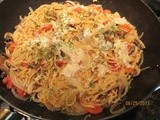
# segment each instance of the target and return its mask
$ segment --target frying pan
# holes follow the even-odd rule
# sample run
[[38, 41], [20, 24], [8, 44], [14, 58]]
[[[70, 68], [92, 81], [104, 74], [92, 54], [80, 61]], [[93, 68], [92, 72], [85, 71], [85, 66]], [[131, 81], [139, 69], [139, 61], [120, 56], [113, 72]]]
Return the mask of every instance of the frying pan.
[[[137, 28], [139, 35], [144, 32], [142, 39], [146, 47], [144, 51], [144, 62], [142, 68], [149, 66], [153, 66], [157, 63], [160, 63], [160, 24], [157, 18], [153, 12], [140, 0], [98, 0], [98, 3], [102, 5], [104, 8], [109, 9], [113, 12], [117, 11], [123, 16], [124, 16]], [[48, 3], [55, 2], [53, 1], [59, 2], [63, 2], [63, 0], [3, 0], [0, 5], [0, 50], [4, 50], [4, 40], [3, 36], [5, 32], [10, 31], [14, 31], [14, 26], [20, 22], [19, 15], [27, 15], [29, 6], [34, 9], [43, 4]], [[0, 81], [0, 98], [13, 107], [19, 111], [32, 117], [40, 119], [64, 120], [83, 120], [86, 115], [78, 116], [71, 116], [63, 114], [59, 112], [52, 112], [48, 110], [44, 107], [39, 106], [38, 104], [31, 101], [21, 101], [14, 97], [10, 91], [6, 89], [4, 85]], [[157, 88], [160, 83], [160, 72], [156, 69], [151, 69], [143, 72], [137, 77], [132, 81], [131, 88], [125, 97], [125, 101], [143, 101]], [[102, 120], [106, 119], [113, 118], [129, 111], [136, 106], [127, 106], [126, 104], [126, 109], [120, 113], [113, 115], [109, 113], [107, 107], [101, 114], [95, 115], [90, 115], [92, 116], [86, 120]], [[87, 5], [91, 4], [93, 0], [77, 0], [82, 4]]]

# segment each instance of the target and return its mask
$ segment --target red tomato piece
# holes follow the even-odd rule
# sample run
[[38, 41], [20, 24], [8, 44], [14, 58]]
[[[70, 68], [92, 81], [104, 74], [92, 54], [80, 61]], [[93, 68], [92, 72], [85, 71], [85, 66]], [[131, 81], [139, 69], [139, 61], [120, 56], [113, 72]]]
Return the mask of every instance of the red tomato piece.
[[101, 13], [102, 11], [103, 13], [103, 8], [101, 7], [97, 7], [96, 10]]
[[13, 84], [10, 78], [11, 77], [5, 77], [2, 82], [4, 83], [2, 84], [5, 84], [7, 88], [7, 89], [11, 89], [13, 86]]
[[114, 60], [110, 59], [107, 61], [107, 62], [109, 66], [109, 69], [114, 72], [119, 72], [121, 68], [121, 66], [117, 65], [117, 64]]
[[105, 14], [110, 14], [111, 12], [111, 11], [107, 9], [103, 11]]
[[94, 7], [98, 5], [95, 4], [90, 4], [89, 7]]
[[2, 82], [4, 83], [2, 84], [6, 84], [9, 80], [10, 82], [10, 78], [9, 77], [5, 77]]
[[81, 7], [78, 7], [73, 10], [73, 11], [79, 13], [83, 10]]
[[101, 24], [105, 25], [109, 22], [107, 21], [105, 21]]
[[131, 27], [129, 25], [125, 24], [122, 24], [118, 26], [123, 30], [128, 33], [131, 31]]
[[6, 85], [7, 89], [11, 89], [13, 87], [13, 83], [10, 81], [8, 81]]
[[53, 28], [52, 24], [49, 24], [45, 26], [36, 30], [33, 34], [34, 35], [38, 35], [42, 33], [43, 31], [46, 32], [52, 29], [53, 29]]
[[125, 72], [129, 74], [132, 73], [133, 69], [134, 68], [128, 67], [130, 68], [126, 68], [125, 71]]
[[53, 25], [52, 27], [52, 24], [49, 24], [47, 25], [43, 27], [42, 26], [42, 31], [45, 31], [46, 32], [52, 29]]
[[55, 64], [59, 67], [61, 67], [66, 63], [62, 60], [59, 60], [55, 62], [57, 63]]
[[22, 97], [26, 96], [27, 94], [25, 91], [17, 87], [16, 90], [17, 94]]
[[87, 107], [85, 108], [86, 112], [93, 114], [98, 114], [102, 112], [103, 111], [103, 107], [101, 106], [96, 106], [92, 108], [91, 107]]
[[7, 49], [11, 52], [13, 52], [14, 51], [16, 47], [16, 43], [12, 42], [11, 43]]

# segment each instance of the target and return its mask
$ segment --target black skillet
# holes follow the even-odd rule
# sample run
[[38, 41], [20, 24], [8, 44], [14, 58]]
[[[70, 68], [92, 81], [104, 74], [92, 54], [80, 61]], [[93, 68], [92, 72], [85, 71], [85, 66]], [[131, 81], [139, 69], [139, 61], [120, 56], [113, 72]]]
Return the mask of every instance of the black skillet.
[[[157, 63], [160, 63], [160, 24], [157, 18], [151, 10], [140, 0], [98, 0], [98, 3], [103, 6], [103, 8], [109, 9], [113, 12], [118, 11], [121, 15], [126, 17], [132, 24], [136, 26], [138, 31], [139, 35], [144, 32], [142, 39], [146, 46], [146, 48], [144, 51], [144, 62], [141, 68], [148, 66], [153, 66]], [[19, 23], [19, 15], [27, 15], [29, 6], [34, 9], [41, 5], [46, 3], [50, 3], [55, 1], [59, 2], [63, 2], [63, 0], [3, 0], [0, 5], [0, 49], [4, 51], [4, 41], [3, 36], [6, 31], [14, 31], [14, 26]], [[76, 117], [74, 116], [70, 116], [62, 114], [59, 112], [52, 112], [48, 110], [44, 107], [42, 107], [35, 103], [30, 101], [22, 101], [15, 98], [10, 91], [5, 88], [0, 81], [0, 98], [11, 106], [15, 108], [19, 111], [23, 113], [31, 116], [35, 118], [43, 119], [60, 120], [83, 120], [86, 115]], [[131, 85], [131, 88], [125, 98], [125, 101], [131, 101], [132, 103], [135, 101], [140, 102], [145, 100], [155, 89], [159, 85], [160, 81], [160, 74], [157, 69], [151, 69], [143, 72], [136, 78], [134, 80]], [[106, 108], [101, 114], [97, 115], [90, 115], [92, 116], [86, 120], [102, 120], [106, 119], [113, 118], [129, 111], [136, 106], [126, 105], [126, 109], [122, 112], [118, 114], [114, 115], [110, 114]], [[87, 5], [91, 4], [93, 0], [77, 0], [82, 4]]]

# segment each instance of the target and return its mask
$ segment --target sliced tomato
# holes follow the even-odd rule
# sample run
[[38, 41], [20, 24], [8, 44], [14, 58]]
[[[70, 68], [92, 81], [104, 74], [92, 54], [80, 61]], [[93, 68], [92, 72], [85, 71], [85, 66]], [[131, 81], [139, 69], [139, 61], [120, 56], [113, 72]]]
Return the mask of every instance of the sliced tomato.
[[7, 88], [7, 89], [11, 89], [13, 87], [13, 83], [11, 81], [10, 76], [9, 78], [8, 76], [4, 78], [2, 82], [4, 83], [2, 84], [5, 84]]
[[97, 7], [96, 10], [101, 13], [102, 11], [103, 13], [103, 8], [101, 7]]
[[14, 85], [13, 84], [10, 80], [9, 83], [8, 81], [6, 85], [7, 89], [9, 89], [13, 88]]
[[120, 65], [117, 65], [116, 61], [113, 59], [108, 59], [108, 61], [107, 62], [110, 70], [117, 73], [118, 72], [120, 71], [121, 67]]
[[52, 24], [49, 24], [43, 27], [42, 28], [41, 30], [46, 32], [52, 29], [53, 25], [52, 27]]
[[110, 70], [114, 72], [119, 72], [121, 68], [116, 66], [116, 63], [109, 63], [110, 67]]
[[6, 84], [9, 80], [10, 82], [10, 78], [8, 77], [6, 77], [2, 80], [3, 84]]
[[109, 22], [107, 21], [105, 21], [101, 24], [105, 25]]
[[120, 24], [119, 27], [123, 30], [128, 33], [131, 31], [131, 27], [127, 24]]
[[90, 4], [89, 7], [94, 7], [98, 5], [95, 4]]
[[132, 73], [133, 69], [134, 68], [128, 67], [126, 69], [125, 67], [125, 72], [129, 74]]
[[34, 33], [34, 35], [37, 35], [42, 33], [43, 31], [46, 32], [52, 29], [53, 29], [53, 28], [52, 24], [49, 24], [45, 26], [36, 30]]
[[58, 60], [57, 59], [56, 64], [58, 67], [61, 67], [66, 63], [62, 60]]
[[85, 108], [86, 112], [93, 114], [98, 114], [102, 112], [103, 111], [103, 107], [101, 106], [96, 106], [92, 108], [91, 107], [87, 107]]
[[16, 43], [15, 42], [11, 42], [7, 49], [11, 52], [13, 52], [14, 51], [16, 47]]
[[23, 90], [17, 87], [16, 86], [16, 91], [19, 96], [23, 97], [27, 95], [27, 94], [28, 93]]
[[111, 12], [111, 11], [107, 9], [103, 11], [105, 15], [106, 14], [110, 14]]
[[75, 12], [80, 13], [83, 9], [80, 7], [78, 7], [72, 10]]

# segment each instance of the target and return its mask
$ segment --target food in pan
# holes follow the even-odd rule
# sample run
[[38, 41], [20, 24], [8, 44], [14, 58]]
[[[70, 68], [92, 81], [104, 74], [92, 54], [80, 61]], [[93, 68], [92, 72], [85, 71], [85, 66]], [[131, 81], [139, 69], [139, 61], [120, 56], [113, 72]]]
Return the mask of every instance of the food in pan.
[[21, 21], [15, 28], [14, 33], [6, 32], [5, 36], [6, 42], [6, 53], [8, 57], [4, 62], [3, 67], [9, 70], [7, 76], [3, 78], [3, 83], [10, 89], [17, 98], [24, 100], [28, 98], [47, 107], [49, 110], [56, 111], [61, 111], [68, 114], [75, 115], [81, 115], [86, 113], [97, 114], [101, 113], [105, 107], [110, 106], [111, 113], [115, 113], [114, 108], [116, 103], [121, 100], [123, 96], [125, 96], [130, 87], [132, 79], [140, 73], [140, 66], [143, 61], [143, 50], [145, 47], [139, 36], [135, 27], [123, 17], [120, 16], [118, 12], [113, 13], [109, 10], [103, 9], [101, 5], [97, 4], [93, 4], [86, 6], [80, 4], [77, 2], [67, 1], [63, 3], [58, 3], [54, 2], [51, 4], [44, 4], [34, 11], [31, 8], [28, 15], [24, 17], [20, 17]]

